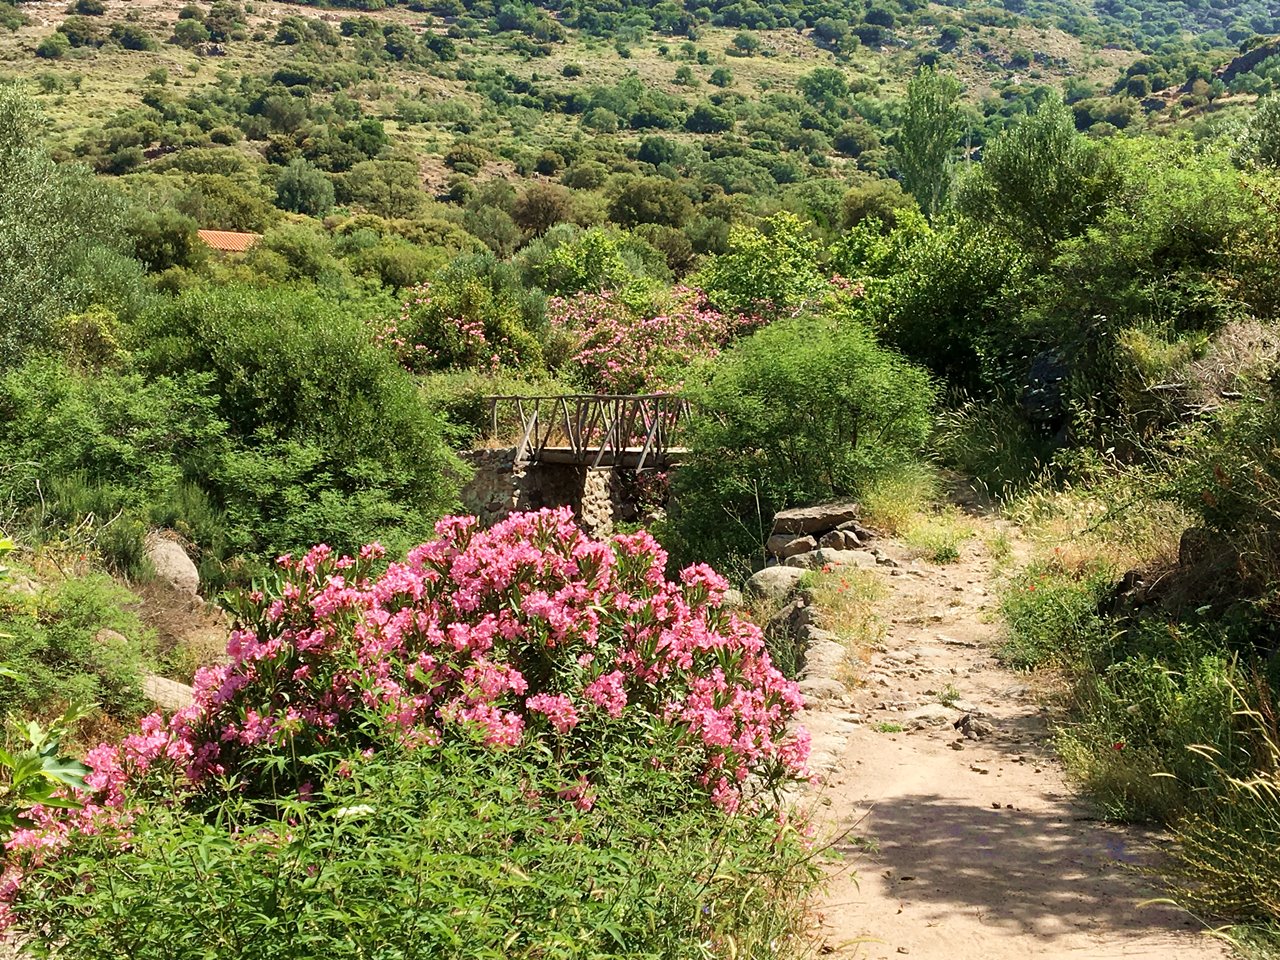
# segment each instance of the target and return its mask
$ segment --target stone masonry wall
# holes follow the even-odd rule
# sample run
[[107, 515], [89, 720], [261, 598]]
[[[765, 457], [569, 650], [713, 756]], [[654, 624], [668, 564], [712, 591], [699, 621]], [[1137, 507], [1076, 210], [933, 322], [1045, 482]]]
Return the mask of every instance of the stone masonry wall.
[[472, 450], [461, 455], [474, 468], [474, 476], [461, 491], [460, 498], [466, 510], [479, 518], [483, 526], [490, 526], [513, 512], [563, 506], [571, 507], [585, 531], [596, 538], [612, 533], [616, 510], [613, 472], [606, 468], [598, 469], [569, 465], [516, 463], [514, 448]]

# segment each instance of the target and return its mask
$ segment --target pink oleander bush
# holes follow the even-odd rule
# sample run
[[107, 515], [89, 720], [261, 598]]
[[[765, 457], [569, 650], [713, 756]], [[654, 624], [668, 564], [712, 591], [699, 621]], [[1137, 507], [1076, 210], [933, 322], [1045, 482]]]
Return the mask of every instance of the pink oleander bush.
[[585, 380], [599, 390], [633, 393], [679, 387], [684, 369], [698, 360], [715, 357], [729, 342], [764, 323], [761, 317], [729, 315], [714, 308], [701, 290], [683, 286], [675, 288], [665, 309], [654, 311], [639, 310], [614, 291], [587, 292], [549, 299], [547, 307], [551, 327], [571, 338], [570, 359]]
[[426, 750], [472, 741], [496, 751], [519, 750], [544, 758], [568, 787], [561, 798], [589, 810], [604, 773], [599, 762], [611, 743], [644, 744], [654, 768], [687, 778], [686, 793], [731, 813], [803, 774], [809, 738], [794, 722], [803, 705], [798, 689], [772, 665], [760, 631], [721, 605], [727, 582], [707, 566], [691, 566], [675, 582], [664, 577], [666, 555], [647, 532], [592, 541], [565, 509], [515, 515], [485, 531], [470, 517], [447, 517], [437, 525], [438, 540], [413, 548], [403, 561], [386, 563], [377, 544], [347, 558], [320, 545], [301, 557], [281, 557], [276, 575], [232, 603], [237, 625], [228, 642], [229, 664], [198, 674], [194, 704], [169, 717], [149, 715], [133, 736], [90, 750], [81, 810], [35, 809], [33, 825], [12, 834], [6, 894], [12, 896], [22, 866], [63, 845], [73, 833], [125, 828], [139, 803], [159, 801], [194, 807], [231, 789], [248, 797], [308, 797], [325, 759], [369, 756], [387, 748]]

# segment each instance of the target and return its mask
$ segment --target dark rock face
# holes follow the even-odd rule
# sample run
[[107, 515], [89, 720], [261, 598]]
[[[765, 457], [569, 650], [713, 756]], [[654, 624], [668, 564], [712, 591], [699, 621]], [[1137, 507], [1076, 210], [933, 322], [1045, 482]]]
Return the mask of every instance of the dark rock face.
[[1022, 398], [1022, 406], [1024, 413], [1031, 422], [1038, 425], [1047, 433], [1057, 433], [1063, 429], [1066, 419], [1066, 405], [1065, 384], [1070, 372], [1066, 363], [1056, 352], [1047, 351], [1035, 357], [1028, 372]]

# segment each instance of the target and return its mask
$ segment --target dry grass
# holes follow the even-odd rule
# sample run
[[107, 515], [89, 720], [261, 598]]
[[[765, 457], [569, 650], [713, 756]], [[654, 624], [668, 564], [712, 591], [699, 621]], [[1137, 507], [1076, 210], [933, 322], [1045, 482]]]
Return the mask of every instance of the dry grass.
[[1180, 535], [1193, 521], [1180, 507], [1149, 495], [1150, 481], [1135, 472], [1127, 471], [1086, 488], [1038, 489], [1008, 506], [1008, 517], [1018, 523], [1033, 547], [1033, 555], [1042, 559], [1051, 558], [1065, 570], [1080, 572], [1101, 567], [1118, 574], [1137, 568], [1169, 567], [1177, 561]]
[[887, 535], [899, 538], [920, 557], [936, 563], [947, 563], [957, 561], [962, 545], [975, 536], [975, 528], [962, 511], [951, 505], [940, 504], [941, 478], [935, 469], [925, 465], [912, 465], [881, 478], [866, 491], [862, 501], [864, 519], [867, 525]]
[[876, 612], [876, 604], [887, 595], [887, 589], [879, 574], [869, 570], [844, 568], [827, 571], [810, 571], [801, 579], [800, 584], [818, 614], [816, 622], [819, 627], [832, 633], [845, 645], [847, 652], [845, 668], [839, 679], [847, 685], [853, 685], [861, 675], [862, 669], [869, 660], [873, 646], [883, 639], [887, 627]]

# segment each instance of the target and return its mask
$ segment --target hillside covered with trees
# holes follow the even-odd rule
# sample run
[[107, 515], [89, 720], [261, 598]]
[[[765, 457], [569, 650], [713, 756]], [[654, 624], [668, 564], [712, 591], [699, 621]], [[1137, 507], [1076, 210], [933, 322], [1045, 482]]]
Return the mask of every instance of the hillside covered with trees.
[[[531, 2], [349, 0], [329, 3], [0, 0], [0, 548], [14, 567], [0, 573], [0, 707], [39, 723], [10, 732], [0, 821], [9, 842], [0, 916], [37, 954], [61, 957], [799, 957], [817, 856], [790, 803], [805, 772], [795, 654], [761, 631], [772, 611], [736, 607], [731, 591], [758, 570], [775, 512], [847, 498], [934, 564], [953, 562], [962, 534], [949, 495], [1016, 523], [1036, 541], [1031, 557], [999, 574], [1004, 663], [1059, 678], [1061, 760], [1107, 818], [1167, 827], [1175, 841], [1164, 883], [1205, 922], [1239, 924], [1261, 956], [1275, 955], [1280, 679], [1276, 648], [1280, 304], [1280, 8], [1262, 0], [1087, 2]], [[676, 392], [691, 405], [680, 469], [643, 478], [654, 510], [607, 541], [590, 541], [564, 512], [512, 517], [488, 531], [454, 518], [470, 469], [461, 454], [487, 438], [489, 395]], [[152, 556], [159, 535], [196, 561], [203, 601], [165, 595]], [[194, 683], [192, 705], [147, 717], [146, 679], [158, 674]], [[189, 639], [215, 602], [232, 629], [226, 646]], [[190, 922], [193, 904], [214, 904], [218, 922]]]

